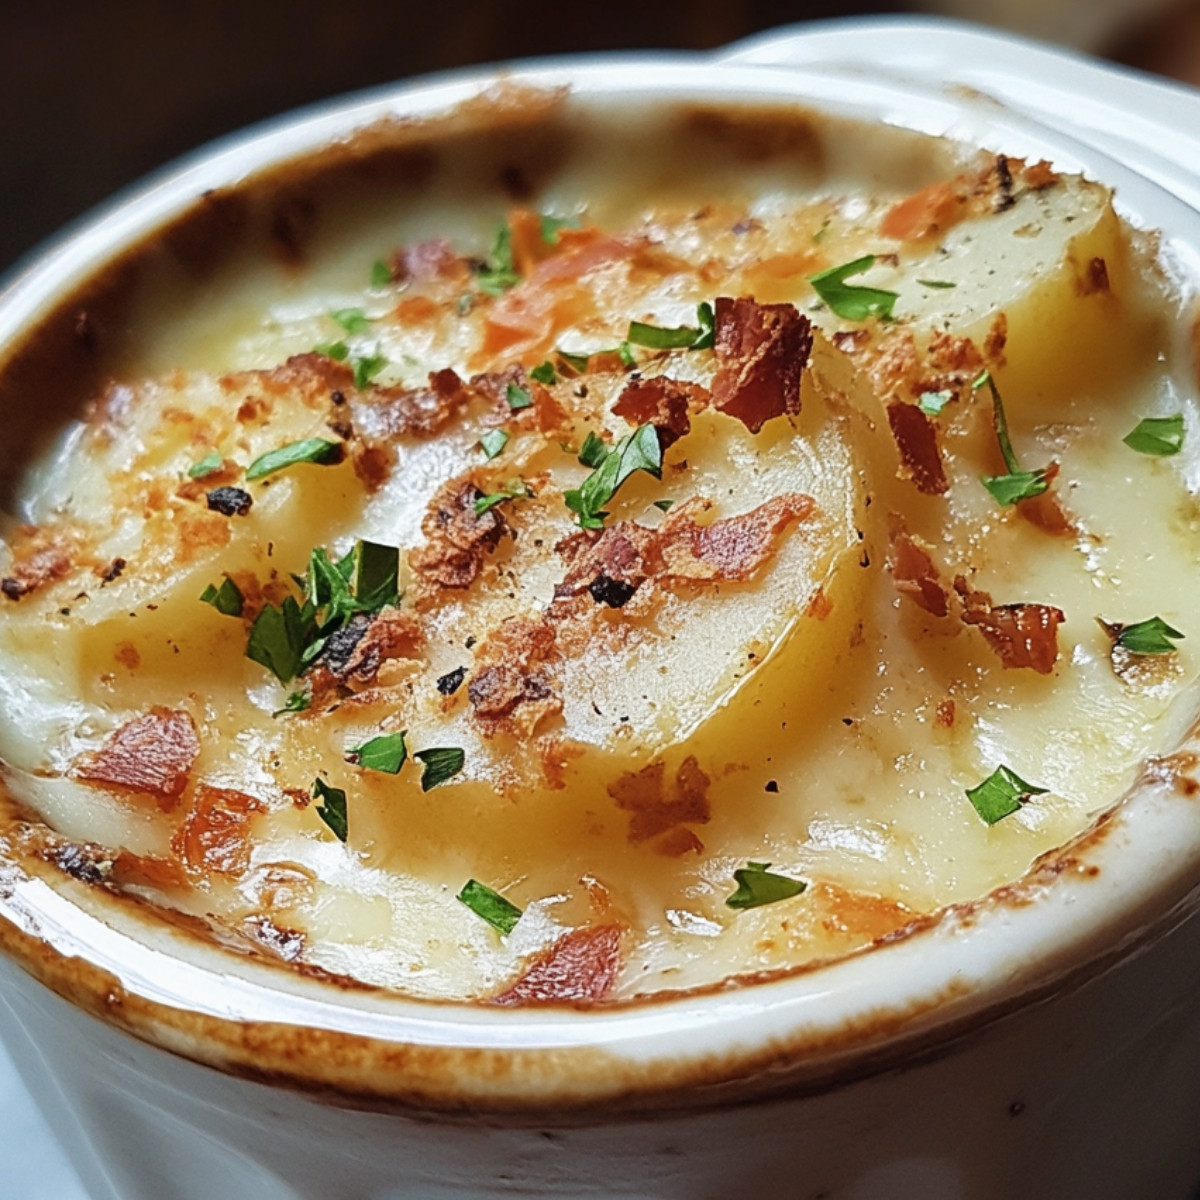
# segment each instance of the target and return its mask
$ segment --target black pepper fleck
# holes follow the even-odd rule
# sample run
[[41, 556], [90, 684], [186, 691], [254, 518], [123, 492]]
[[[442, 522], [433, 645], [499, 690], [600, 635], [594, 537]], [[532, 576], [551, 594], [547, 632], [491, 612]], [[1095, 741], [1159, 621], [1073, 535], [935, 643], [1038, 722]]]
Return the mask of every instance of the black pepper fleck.
[[779, 787], [778, 782], [774, 780], [771, 780], [766, 783], [764, 790], [769, 793], [776, 794], [779, 792]]
[[588, 585], [588, 590], [594, 601], [616, 609], [622, 608], [634, 595], [637, 585], [612, 578], [604, 574], [600, 574]]
[[253, 502], [251, 495], [242, 489], [229, 486], [224, 486], [209, 491], [206, 495], [208, 508], [227, 516], [245, 516], [249, 511]]
[[466, 667], [459, 667], [438, 678], [436, 685], [438, 692], [445, 696], [453, 695], [461, 685], [465, 677]]

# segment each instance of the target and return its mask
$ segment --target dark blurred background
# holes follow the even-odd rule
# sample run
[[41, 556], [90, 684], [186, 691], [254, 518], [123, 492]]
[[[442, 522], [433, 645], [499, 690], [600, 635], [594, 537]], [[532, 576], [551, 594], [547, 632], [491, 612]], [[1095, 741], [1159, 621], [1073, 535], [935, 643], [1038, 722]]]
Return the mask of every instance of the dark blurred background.
[[801, 20], [924, 11], [973, 18], [1200, 83], [1200, 0], [732, 0], [609, 0], [601, 5], [569, 0], [220, 0], [41, 0], [0, 0], [0, 272], [47, 235], [128, 183], [194, 146], [255, 121], [322, 98], [435, 70], [542, 54], [644, 48], [711, 49], [757, 32]]

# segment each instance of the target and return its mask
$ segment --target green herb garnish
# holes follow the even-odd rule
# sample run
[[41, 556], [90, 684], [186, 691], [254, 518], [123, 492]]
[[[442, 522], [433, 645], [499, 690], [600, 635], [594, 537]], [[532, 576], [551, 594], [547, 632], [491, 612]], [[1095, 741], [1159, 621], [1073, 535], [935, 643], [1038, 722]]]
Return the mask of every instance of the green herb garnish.
[[346, 794], [344, 790], [331, 787], [317, 777], [312, 786], [311, 796], [324, 802], [316, 808], [317, 814], [332, 831], [339, 841], [344, 843], [347, 839], [348, 825]]
[[479, 443], [488, 459], [494, 459], [503, 451], [509, 440], [510, 435], [502, 429], [494, 429], [487, 431], [480, 436]]
[[465, 754], [462, 748], [451, 747], [447, 748], [434, 748], [415, 752], [413, 757], [425, 764], [421, 780], [422, 791], [426, 792], [446, 782], [462, 770], [465, 762]]
[[523, 498], [527, 498], [530, 494], [527, 485], [520, 479], [509, 480], [507, 487], [498, 492], [489, 494], [481, 494], [475, 499], [474, 510], [476, 516], [482, 515], [498, 504], [507, 500]]
[[924, 413], [935, 416], [940, 414], [946, 405], [953, 397], [953, 393], [946, 391], [925, 391], [918, 400], [917, 405]]
[[330, 314], [333, 320], [338, 324], [349, 334], [353, 335], [367, 332], [370, 324], [362, 308], [354, 307], [349, 307], [334, 312]]
[[498, 225], [492, 249], [484, 265], [477, 273], [476, 279], [479, 289], [492, 296], [498, 296], [519, 283], [521, 279], [515, 268], [513, 257], [511, 231], [506, 222]]
[[664, 512], [668, 512], [675, 502], [673, 499], [663, 499], [652, 502], [654, 506]]
[[553, 364], [548, 360], [530, 370], [529, 375], [533, 380], [548, 386], [557, 383], [557, 374]]
[[353, 374], [355, 387], [362, 390], [388, 365], [388, 359], [377, 352], [375, 354], [357, 357], [353, 361]]
[[314, 352], [337, 361], [345, 361], [349, 355], [349, 348], [346, 342], [340, 340], [335, 342], [319, 343], [314, 346]]
[[994, 425], [998, 443], [1009, 473], [1001, 476], [983, 477], [982, 482], [994, 499], [1004, 507], [1043, 493], [1050, 487], [1046, 469], [1027, 471], [1021, 469], [1011, 443], [1005, 411], [997, 386], [990, 372], [986, 370], [972, 382], [972, 389], [977, 391], [986, 385], [991, 393], [993, 405]]
[[1175, 652], [1177, 648], [1171, 641], [1182, 639], [1185, 635], [1169, 625], [1159, 617], [1155, 617], [1129, 625], [1110, 626], [1102, 622], [1106, 631], [1115, 634], [1114, 645], [1136, 655], [1161, 655]]
[[200, 595], [199, 599], [213, 607], [223, 615], [239, 617], [243, 614], [244, 598], [240, 590], [227, 574], [220, 586], [209, 584]]
[[980, 817], [990, 826], [1018, 811], [1027, 800], [1036, 795], [1046, 794], [1048, 789], [1032, 785], [1023, 780], [1007, 766], [1001, 765], [988, 777], [973, 789], [966, 789], [966, 795]]
[[1139, 453], [1155, 456], [1169, 456], [1179, 453], [1182, 447], [1184, 435], [1184, 415], [1180, 413], [1171, 416], [1154, 418], [1145, 418], [1123, 439], [1123, 443]]
[[532, 406], [533, 398], [529, 390], [511, 381], [507, 386], [505, 395], [507, 404], [511, 410], [518, 411]]
[[307, 692], [297, 691], [289, 694], [283, 707], [273, 712], [271, 717], [276, 718], [282, 715], [307, 711], [311, 706], [311, 697]]
[[257, 480], [294, 465], [302, 463], [313, 463], [323, 465], [333, 465], [342, 460], [343, 443], [315, 437], [292, 443], [265, 453], [254, 460], [247, 469], [246, 476], [247, 481]]
[[389, 285], [393, 282], [392, 271], [388, 264], [383, 260], [377, 258], [372, 265], [370, 275], [370, 283], [372, 287], [379, 288]]
[[582, 373], [587, 370], [590, 354], [571, 352], [556, 348], [555, 353], [558, 358], [577, 374]]
[[610, 454], [610, 447], [598, 436], [594, 432], [589, 431], [578, 454], [578, 462], [592, 469], [598, 468]]
[[492, 889], [471, 878], [459, 892], [456, 898], [504, 936], [510, 934], [518, 922], [523, 911]]
[[890, 318], [899, 293], [873, 287], [847, 284], [845, 280], [849, 277], [864, 272], [875, 264], [875, 255], [866, 255], [842, 265], [831, 268], [809, 277], [809, 281], [818, 295], [835, 314], [848, 320], [861, 321], [873, 316], [883, 319]]
[[221, 469], [223, 462], [223, 458], [219, 451], [213, 450], [207, 454], [189, 468], [187, 473], [190, 479], [198, 479], [203, 478]]
[[745, 868], [734, 870], [734, 877], [738, 889], [724, 901], [728, 907], [741, 910], [753, 908], [787, 899], [804, 892], [807, 886], [806, 882], [768, 871], [770, 864], [750, 861]]
[[654, 425], [644, 424], [619, 440], [595, 470], [583, 482], [580, 488], [569, 490], [563, 494], [567, 507], [576, 514], [581, 529], [601, 529], [608, 514], [603, 508], [612, 498], [623, 483], [636, 471], [644, 471], [661, 480], [662, 468], [662, 450]]
[[688, 349], [704, 349], [713, 348], [715, 320], [712, 306], [705, 301], [699, 305], [697, 311], [697, 326], [662, 327], [636, 321], [630, 323], [625, 343], [655, 349], [683, 348]]
[[346, 755], [347, 761], [364, 768], [394, 775], [399, 772], [407, 758], [407, 750], [404, 730], [378, 736], [348, 751]]
[[917, 283], [927, 288], [934, 289], [954, 289], [958, 285], [954, 282], [941, 280], [925, 279], [918, 279]]
[[323, 652], [330, 636], [356, 614], [373, 614], [398, 601], [398, 548], [360, 540], [346, 556], [334, 563], [320, 547], [312, 551], [306, 576], [297, 580], [304, 592], [303, 606], [289, 596], [278, 606], [266, 605], [250, 629], [246, 655], [270, 670], [285, 684], [309, 667]]

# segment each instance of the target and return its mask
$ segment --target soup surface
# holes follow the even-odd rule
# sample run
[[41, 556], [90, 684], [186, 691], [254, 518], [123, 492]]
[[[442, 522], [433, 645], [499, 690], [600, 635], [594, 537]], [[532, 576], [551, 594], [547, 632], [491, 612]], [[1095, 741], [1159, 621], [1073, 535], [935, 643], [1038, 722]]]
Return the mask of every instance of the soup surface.
[[1200, 571], [1195, 392], [1186, 310], [1155, 262], [1153, 241], [1121, 224], [1106, 188], [1038, 164], [792, 114], [763, 122], [691, 110], [632, 130], [610, 115], [541, 174], [477, 182], [465, 155], [413, 167], [402, 188], [369, 188], [274, 242], [276, 253], [145, 285], [133, 341], [82, 417], [23, 473], [0, 547], [0, 757], [7, 787], [44, 825], [21, 827], [48, 863], [88, 884], [141, 898], [244, 950], [421, 997], [511, 1003], [616, 1001], [806, 965], [863, 948], [948, 905], [980, 898], [1086, 828], [1182, 730], [1197, 668], [1189, 637]]

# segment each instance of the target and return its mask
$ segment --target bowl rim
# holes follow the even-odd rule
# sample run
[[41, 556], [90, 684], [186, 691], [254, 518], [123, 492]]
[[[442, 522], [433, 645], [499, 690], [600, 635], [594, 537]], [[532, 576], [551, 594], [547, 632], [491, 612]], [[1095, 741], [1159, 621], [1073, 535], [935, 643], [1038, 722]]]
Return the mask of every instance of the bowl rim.
[[[222, 951], [193, 945], [176, 931], [135, 932], [152, 924], [141, 914], [125, 912], [119, 929], [107, 902], [88, 907], [14, 850], [0, 867], [0, 947], [26, 971], [78, 1006], [162, 1048], [239, 1075], [378, 1105], [523, 1114], [566, 1109], [592, 1112], [719, 1104], [774, 1092], [827, 1088], [914, 1060], [951, 1040], [978, 1033], [1007, 1013], [1095, 977], [1125, 954], [1166, 934], [1196, 909], [1200, 870], [1200, 808], [1194, 802], [1200, 736], [1194, 726], [1178, 752], [1150, 768], [1126, 798], [1072, 842], [1042, 857], [1022, 879], [975, 902], [948, 907], [910, 934], [804, 971], [602, 1010], [518, 1009], [454, 1006], [348, 989], [332, 997], [328, 982], [233, 972]], [[770, 71], [686, 56], [624, 55], [571, 59], [457, 73], [342, 98], [267, 123], [202, 150], [111, 205], [19, 271], [0, 295], [0, 349], [47, 315], [72, 287], [190, 208], [207, 189], [242, 182], [387, 116], [430, 121], [494, 87], [571, 88], [571, 104], [683, 101], [797, 105], [949, 137], [1091, 173], [1118, 187], [1122, 210], [1139, 223], [1164, 230], [1165, 249], [1192, 278], [1200, 278], [1200, 213], [1097, 148], [983, 97], [964, 96], [941, 83], [854, 74], [830, 67]]]

